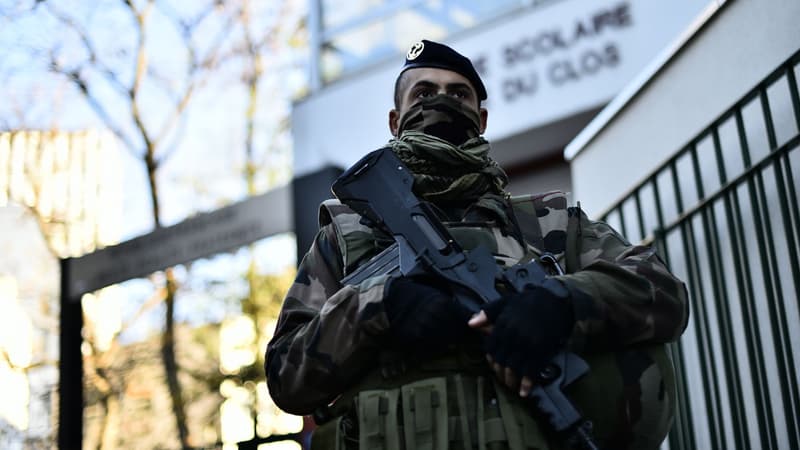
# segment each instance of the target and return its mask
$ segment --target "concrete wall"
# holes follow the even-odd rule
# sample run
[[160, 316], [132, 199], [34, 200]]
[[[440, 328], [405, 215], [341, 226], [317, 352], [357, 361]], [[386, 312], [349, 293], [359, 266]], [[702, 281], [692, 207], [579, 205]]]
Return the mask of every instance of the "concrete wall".
[[572, 157], [572, 175], [574, 195], [588, 212], [595, 215], [605, 210], [634, 185], [644, 178], [679, 149], [800, 47], [800, 3], [796, 0], [736, 0], [725, 3], [684, 47], [586, 144], [579, 148], [568, 148], [568, 157]]

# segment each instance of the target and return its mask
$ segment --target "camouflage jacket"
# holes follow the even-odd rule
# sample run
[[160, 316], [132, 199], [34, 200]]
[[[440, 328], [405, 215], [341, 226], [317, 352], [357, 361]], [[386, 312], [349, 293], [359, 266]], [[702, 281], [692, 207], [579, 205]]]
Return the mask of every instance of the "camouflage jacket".
[[[376, 364], [376, 356], [381, 350], [381, 337], [390, 326], [382, 305], [384, 277], [371, 278], [356, 286], [342, 286], [340, 279], [388, 244], [347, 207], [335, 202], [329, 202], [321, 210], [321, 227], [311, 248], [300, 263], [295, 281], [286, 296], [274, 335], [267, 348], [266, 369], [270, 393], [278, 406], [292, 414], [308, 414], [331, 401], [359, 380], [365, 372]], [[573, 304], [576, 321], [568, 346], [574, 352], [585, 355], [638, 345], [669, 342], [677, 339], [685, 328], [688, 317], [688, 301], [684, 284], [670, 273], [653, 250], [645, 246], [632, 245], [605, 223], [592, 221], [578, 208], [568, 206], [564, 193], [554, 193], [510, 199], [527, 249], [507, 233], [488, 224], [484, 227], [494, 239], [490, 244], [499, 264], [513, 264], [530, 251], [538, 255], [548, 252], [554, 255], [567, 273], [558, 277], [587, 293], [589, 300]], [[453, 232], [458, 239], [469, 234]], [[485, 244], [479, 237], [472, 245]]]

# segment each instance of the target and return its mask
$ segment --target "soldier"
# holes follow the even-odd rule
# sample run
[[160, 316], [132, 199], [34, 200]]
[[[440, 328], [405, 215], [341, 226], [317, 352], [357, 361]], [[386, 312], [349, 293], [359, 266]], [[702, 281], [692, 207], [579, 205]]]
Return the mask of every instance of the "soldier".
[[590, 365], [590, 373], [569, 387], [569, 396], [594, 424], [594, 434], [601, 447], [620, 449], [657, 449], [671, 426], [675, 404], [673, 368], [664, 344], [679, 338], [689, 317], [685, 285], [671, 274], [651, 248], [632, 245], [605, 223], [591, 221], [578, 207], [569, 207], [562, 192], [511, 198], [505, 193], [506, 175], [488, 155], [489, 143], [482, 138], [489, 114], [480, 104], [488, 95], [470, 60], [443, 44], [424, 40], [411, 46], [395, 85], [395, 108], [389, 111], [390, 147], [414, 174], [414, 193], [435, 205], [452, 233], [464, 249], [489, 245], [499, 265], [508, 266], [526, 258], [539, 258], [552, 276], [543, 284], [520, 294], [508, 294], [473, 316], [453, 300], [447, 286], [431, 277], [374, 276], [356, 285], [342, 285], [341, 279], [393, 242], [392, 238], [337, 201], [325, 201], [320, 210], [320, 231], [299, 266], [296, 279], [286, 296], [274, 336], [267, 348], [266, 369], [270, 393], [278, 406], [292, 414], [314, 414], [320, 426], [312, 439], [312, 448], [351, 449], [566, 449], [563, 437], [555, 435], [527, 398], [535, 376], [561, 348], [581, 355]]

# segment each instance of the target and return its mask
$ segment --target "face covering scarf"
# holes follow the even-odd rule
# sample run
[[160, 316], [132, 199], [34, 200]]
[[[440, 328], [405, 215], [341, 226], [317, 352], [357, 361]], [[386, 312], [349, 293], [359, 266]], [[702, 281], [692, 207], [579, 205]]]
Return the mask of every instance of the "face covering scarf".
[[440, 94], [430, 97], [424, 98], [416, 103], [400, 118], [399, 129], [399, 135], [404, 131], [417, 131], [440, 138], [456, 146], [460, 145], [480, 135], [480, 119], [478, 113], [449, 95]]
[[[395, 153], [414, 174], [414, 192], [425, 200], [440, 204], [471, 202], [494, 213], [502, 222], [507, 223], [504, 188], [508, 181], [506, 174], [488, 154], [490, 147], [489, 143], [479, 135], [479, 119], [476, 113], [448, 95], [438, 95], [417, 102], [401, 119], [397, 138], [390, 140], [389, 144]], [[461, 138], [465, 138], [460, 144], [453, 144]]]

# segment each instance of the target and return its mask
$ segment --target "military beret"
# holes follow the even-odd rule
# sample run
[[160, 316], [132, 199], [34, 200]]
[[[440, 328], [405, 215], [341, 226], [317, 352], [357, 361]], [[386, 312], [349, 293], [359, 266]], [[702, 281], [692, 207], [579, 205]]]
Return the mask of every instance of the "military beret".
[[470, 81], [475, 89], [479, 99], [484, 101], [487, 97], [487, 93], [483, 83], [479, 75], [470, 60], [448, 46], [435, 42], [427, 40], [422, 40], [413, 44], [409, 49], [406, 55], [405, 63], [401, 71], [398, 75], [398, 79], [407, 69], [428, 67], [444, 69], [459, 73]]

